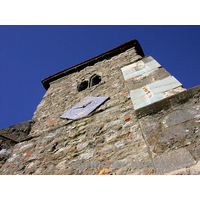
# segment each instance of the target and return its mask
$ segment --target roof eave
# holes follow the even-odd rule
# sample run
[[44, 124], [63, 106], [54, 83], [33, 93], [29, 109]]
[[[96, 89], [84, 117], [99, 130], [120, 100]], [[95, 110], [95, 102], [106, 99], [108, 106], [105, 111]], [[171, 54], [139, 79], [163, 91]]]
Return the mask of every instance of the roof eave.
[[135, 47], [137, 54], [141, 56], [142, 57], [144, 57], [144, 54], [142, 49], [139, 43], [136, 39], [129, 41], [114, 48], [103, 53], [85, 61], [75, 65], [57, 73], [46, 78], [41, 81], [43, 85], [46, 90], [49, 88], [51, 82], [63, 77], [70, 74], [81, 70], [88, 66], [94, 65], [96, 63], [105, 59], [108, 59], [125, 51], [130, 48]]

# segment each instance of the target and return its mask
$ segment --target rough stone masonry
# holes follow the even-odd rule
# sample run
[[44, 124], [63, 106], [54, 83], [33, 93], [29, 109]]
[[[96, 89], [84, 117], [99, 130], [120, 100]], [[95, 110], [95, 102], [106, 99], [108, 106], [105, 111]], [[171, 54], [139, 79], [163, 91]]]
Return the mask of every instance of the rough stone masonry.
[[[47, 90], [42, 100], [38, 106], [31, 121], [27, 125], [23, 134], [16, 135], [16, 129], [2, 129], [0, 133], [1, 142], [0, 156], [1, 162], [0, 174], [32, 174], [36, 175], [43, 174], [85, 174], [92, 175], [111, 174], [115, 175], [124, 174], [128, 175], [135, 174], [200, 174], [200, 168], [200, 111], [200, 104], [199, 100], [200, 86], [195, 87], [188, 90], [184, 89], [179, 81], [168, 72], [151, 56], [145, 56], [137, 40], [132, 40], [106, 52], [42, 80], [43, 85]], [[72, 114], [81, 114], [73, 107], [87, 96], [92, 97], [108, 97], [110, 98], [87, 115], [74, 120], [59, 117], [67, 111], [73, 108]], [[86, 109], [90, 101], [79, 109]]]

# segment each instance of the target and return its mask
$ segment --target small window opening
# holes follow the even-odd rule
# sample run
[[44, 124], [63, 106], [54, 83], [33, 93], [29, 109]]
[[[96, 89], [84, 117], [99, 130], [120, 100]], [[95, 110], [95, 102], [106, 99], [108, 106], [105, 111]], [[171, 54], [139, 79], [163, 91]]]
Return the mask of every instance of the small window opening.
[[101, 81], [101, 77], [97, 75], [93, 75], [90, 80], [90, 87], [91, 87], [100, 83]]
[[88, 85], [88, 81], [84, 81], [80, 83], [77, 87], [78, 92], [82, 91], [83, 90], [87, 89]]

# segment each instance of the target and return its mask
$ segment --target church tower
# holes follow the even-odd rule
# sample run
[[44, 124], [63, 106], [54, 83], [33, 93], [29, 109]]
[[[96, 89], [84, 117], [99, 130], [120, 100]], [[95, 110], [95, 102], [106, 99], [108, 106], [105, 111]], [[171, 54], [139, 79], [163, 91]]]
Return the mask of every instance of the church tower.
[[182, 173], [197, 173], [196, 167], [200, 158], [199, 127], [200, 112], [199, 91], [199, 86], [188, 90], [184, 89], [181, 83], [165, 69], [151, 56], [145, 56], [138, 40], [131, 40], [104, 53], [41, 80], [46, 92], [36, 110], [32, 119], [34, 123], [29, 134], [29, 139], [16, 144], [10, 157], [0, 170], [0, 174], [108, 174], [155, 174], [180, 173], [176, 171], [182, 169]]

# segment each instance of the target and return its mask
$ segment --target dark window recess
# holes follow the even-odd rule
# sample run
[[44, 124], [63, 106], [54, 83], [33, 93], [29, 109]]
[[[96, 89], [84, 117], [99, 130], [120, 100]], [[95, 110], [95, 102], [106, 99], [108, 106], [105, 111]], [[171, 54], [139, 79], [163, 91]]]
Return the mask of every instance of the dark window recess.
[[87, 89], [88, 85], [88, 81], [84, 81], [80, 83], [77, 87], [78, 92], [82, 91], [83, 90]]
[[97, 75], [93, 75], [90, 79], [90, 87], [91, 87], [100, 83], [101, 81], [101, 77]]

